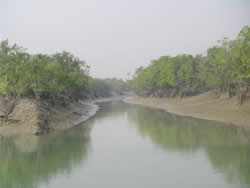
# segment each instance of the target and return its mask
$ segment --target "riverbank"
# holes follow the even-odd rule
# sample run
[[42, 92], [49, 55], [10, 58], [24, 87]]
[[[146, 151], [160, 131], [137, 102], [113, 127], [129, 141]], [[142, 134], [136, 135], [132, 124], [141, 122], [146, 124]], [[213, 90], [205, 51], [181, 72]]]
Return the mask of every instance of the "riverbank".
[[181, 98], [165, 98], [143, 97], [129, 97], [125, 99], [125, 102], [133, 104], [137, 104], [165, 110], [168, 112], [184, 116], [188, 116], [202, 119], [213, 120], [224, 122], [236, 125], [250, 128], [250, 100], [247, 101], [242, 105], [237, 104], [237, 100], [235, 98], [229, 99], [226, 94], [217, 95], [215, 91], [211, 91], [197, 96]]
[[103, 98], [91, 100], [81, 101], [75, 102], [71, 102], [66, 105], [59, 104], [53, 105], [28, 99], [23, 99], [19, 100], [11, 116], [10, 120], [6, 123], [0, 122], [0, 136], [30, 135], [40, 135], [45, 134], [49, 132], [55, 131], [59, 131], [71, 128], [88, 119], [92, 117], [98, 110], [98, 105], [95, 103], [114, 100], [121, 100], [121, 97], [111, 97], [109, 98]]

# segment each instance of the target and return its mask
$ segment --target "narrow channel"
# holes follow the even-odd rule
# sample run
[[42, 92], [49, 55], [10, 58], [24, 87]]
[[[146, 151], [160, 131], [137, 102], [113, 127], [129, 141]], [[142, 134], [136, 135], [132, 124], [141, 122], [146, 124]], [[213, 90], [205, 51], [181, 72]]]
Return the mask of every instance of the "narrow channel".
[[34, 136], [24, 137], [1, 138], [0, 147], [0, 187], [7, 188], [48, 188], [59, 187], [63, 188], [76, 187], [101, 188], [105, 187], [140, 188], [155, 187], [159, 188], [172, 187], [209, 188], [213, 187], [224, 188], [241, 188], [250, 187], [250, 134], [240, 128], [213, 121], [202, 120], [174, 115], [164, 111], [133, 105], [126, 104], [122, 102], [108, 102], [100, 104], [100, 109], [94, 117], [76, 127], [69, 130], [39, 137]]

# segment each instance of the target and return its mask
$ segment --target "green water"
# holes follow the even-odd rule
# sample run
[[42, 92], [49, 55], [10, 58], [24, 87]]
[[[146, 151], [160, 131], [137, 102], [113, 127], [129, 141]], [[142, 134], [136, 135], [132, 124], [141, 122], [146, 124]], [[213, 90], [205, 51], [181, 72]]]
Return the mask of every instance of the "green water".
[[101, 188], [163, 188], [167, 187], [176, 188], [188, 187], [193, 188], [239, 188], [250, 187], [250, 135], [248, 131], [220, 123], [177, 116], [158, 110], [116, 102], [111, 103], [101, 103], [100, 111], [93, 118], [70, 130], [41, 137], [34, 136], [9, 138], [0, 138], [0, 188], [76, 188], [80, 187]]

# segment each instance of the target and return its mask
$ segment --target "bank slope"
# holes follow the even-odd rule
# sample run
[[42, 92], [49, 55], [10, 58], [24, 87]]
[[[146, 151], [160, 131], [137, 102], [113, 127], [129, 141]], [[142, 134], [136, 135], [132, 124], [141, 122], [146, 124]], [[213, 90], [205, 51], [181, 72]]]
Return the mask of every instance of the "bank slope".
[[171, 98], [166, 98], [144, 97], [129, 97], [125, 99], [125, 102], [134, 104], [138, 104], [142, 105], [156, 108], [163, 109], [171, 113], [203, 119], [220, 121], [232, 124], [239, 126], [250, 127], [250, 101], [246, 101], [243, 105], [239, 105], [237, 99], [233, 98], [229, 100], [228, 95], [224, 94], [217, 95], [215, 91], [211, 91], [197, 96], [181, 98], [177, 97]]

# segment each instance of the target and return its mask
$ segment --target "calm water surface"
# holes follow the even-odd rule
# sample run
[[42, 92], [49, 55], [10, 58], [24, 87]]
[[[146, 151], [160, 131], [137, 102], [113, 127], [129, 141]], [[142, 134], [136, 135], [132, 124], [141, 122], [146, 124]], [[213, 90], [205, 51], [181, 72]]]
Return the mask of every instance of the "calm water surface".
[[193, 188], [240, 188], [250, 187], [250, 134], [245, 130], [236, 128], [211, 121], [200, 120], [172, 115], [163, 111], [126, 104], [118, 102], [100, 104], [101, 109], [92, 119], [70, 130], [41, 137], [32, 136], [28, 137], [0, 138], [0, 188], [80, 188], [84, 187], [88, 188], [163, 188], [167, 187], [176, 188], [188, 187]]

